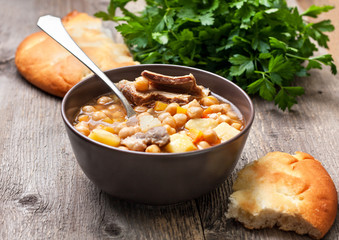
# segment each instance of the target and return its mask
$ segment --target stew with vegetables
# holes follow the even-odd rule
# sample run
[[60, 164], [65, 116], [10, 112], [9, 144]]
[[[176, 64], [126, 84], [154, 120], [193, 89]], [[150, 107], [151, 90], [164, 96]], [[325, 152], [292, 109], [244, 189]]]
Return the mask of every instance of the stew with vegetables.
[[229, 102], [211, 95], [208, 89], [197, 85], [193, 74], [179, 77], [172, 77], [146, 71], [134, 81], [121, 80], [117, 85], [132, 104], [137, 114], [131, 118], [127, 118], [125, 109], [116, 96], [108, 94], [100, 96], [81, 108], [75, 118], [74, 125], [78, 131], [96, 141], [121, 149], [154, 153], [176, 153], [185, 152], [208, 148], [230, 139], [237, 135], [245, 127], [242, 117], [238, 110]]

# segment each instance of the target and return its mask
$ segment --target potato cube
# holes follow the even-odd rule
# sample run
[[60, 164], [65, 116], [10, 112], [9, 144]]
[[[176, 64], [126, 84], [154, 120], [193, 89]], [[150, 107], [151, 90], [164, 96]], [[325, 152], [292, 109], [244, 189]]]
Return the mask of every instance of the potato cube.
[[157, 126], [161, 126], [161, 122], [160, 121], [158, 118], [155, 118], [151, 115], [144, 115], [139, 117], [139, 123], [141, 130], [141, 131], [145, 132], [152, 128]]
[[208, 129], [212, 129], [216, 127], [217, 127], [218, 123], [217, 120], [209, 118], [198, 118], [196, 119], [191, 119], [185, 124], [185, 128], [190, 129], [194, 129], [202, 131], [202, 132]]
[[226, 123], [227, 122], [223, 122], [218, 125], [218, 126], [214, 128], [214, 130], [217, 134], [219, 138], [222, 142], [226, 141], [232, 138], [238, 134], [240, 133], [240, 131]]
[[165, 146], [165, 149], [167, 152], [174, 153], [186, 152], [195, 150], [198, 148], [192, 143], [192, 139], [186, 135], [184, 134], [177, 133], [170, 135], [170, 143]]
[[90, 133], [88, 137], [96, 141], [112, 146], [117, 147], [120, 143], [120, 139], [118, 135], [112, 133], [102, 129], [96, 128], [98, 129], [93, 129], [91, 133]]

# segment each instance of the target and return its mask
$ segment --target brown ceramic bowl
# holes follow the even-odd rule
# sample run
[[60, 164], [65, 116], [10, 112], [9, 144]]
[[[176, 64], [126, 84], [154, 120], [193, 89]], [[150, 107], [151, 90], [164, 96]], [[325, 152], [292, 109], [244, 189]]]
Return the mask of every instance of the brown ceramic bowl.
[[137, 65], [113, 69], [105, 72], [114, 83], [122, 79], [133, 80], [144, 70], [148, 70], [168, 75], [178, 76], [192, 73], [199, 84], [209, 88], [214, 93], [232, 102], [241, 112], [245, 121], [245, 127], [242, 132], [229, 141], [207, 149], [183, 153], [160, 153], [156, 154], [123, 150], [105, 145], [92, 140], [78, 132], [72, 125], [73, 120], [78, 110], [90, 100], [110, 91], [105, 84], [95, 76], [90, 77], [77, 84], [67, 93], [62, 102], [62, 115], [75, 156], [80, 166], [89, 179], [95, 183], [98, 187], [109, 194], [118, 198], [149, 204], [167, 204], [179, 202], [195, 198], [212, 190], [225, 181], [234, 168], [241, 154], [250, 130], [254, 117], [254, 111], [252, 103], [247, 94], [239, 87], [224, 78], [209, 72], [193, 68], [181, 66], [157, 64]]

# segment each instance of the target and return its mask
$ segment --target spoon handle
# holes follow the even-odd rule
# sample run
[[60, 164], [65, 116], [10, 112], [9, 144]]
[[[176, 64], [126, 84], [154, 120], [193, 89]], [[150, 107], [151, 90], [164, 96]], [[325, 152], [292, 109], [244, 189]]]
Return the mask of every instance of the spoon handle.
[[65, 29], [62, 23], [60, 18], [55, 17], [53, 16], [47, 15], [39, 18], [37, 24], [41, 29], [62, 46], [71, 53], [99, 77], [111, 88], [123, 104], [126, 110], [128, 118], [136, 114], [128, 101], [125, 97], [115, 85], [97, 66], [80, 48], [74, 41]]

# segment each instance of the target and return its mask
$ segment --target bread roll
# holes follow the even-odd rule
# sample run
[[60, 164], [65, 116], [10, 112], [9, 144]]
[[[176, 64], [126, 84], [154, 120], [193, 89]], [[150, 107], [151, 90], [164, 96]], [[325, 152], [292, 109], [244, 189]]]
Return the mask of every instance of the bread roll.
[[241, 170], [233, 186], [234, 191], [229, 198], [230, 202], [226, 216], [229, 218], [234, 218], [245, 225], [248, 229], [256, 229], [277, 226], [282, 230], [290, 231], [294, 231], [300, 234], [308, 234], [312, 237], [318, 239], [322, 238], [328, 231], [336, 218], [337, 208], [337, 194], [335, 186], [331, 178], [322, 165], [309, 154], [301, 152], [296, 152], [296, 156], [280, 152], [272, 152], [248, 165]]
[[[39, 88], [51, 94], [61, 97], [74, 85], [92, 72], [65, 49], [43, 32], [38, 32], [29, 36], [18, 46], [15, 58], [15, 62], [18, 69], [24, 78]], [[103, 28], [101, 20], [83, 13], [73, 11], [63, 18], [62, 21], [67, 31], [84, 52], [95, 62], [100, 69], [105, 70], [118, 67], [139, 64], [132, 59], [126, 45], [114, 43], [107, 30]]]

